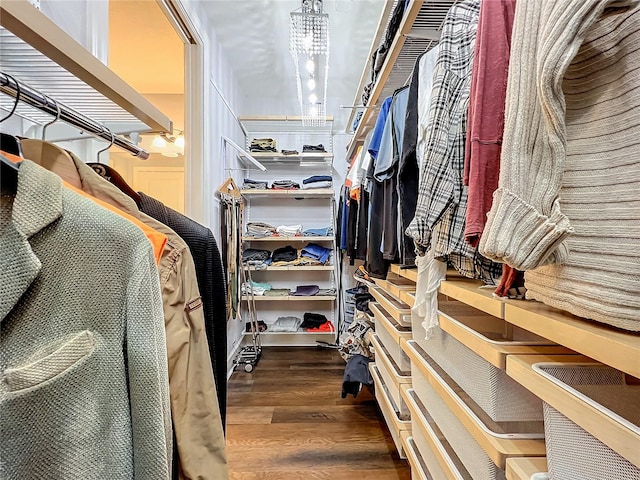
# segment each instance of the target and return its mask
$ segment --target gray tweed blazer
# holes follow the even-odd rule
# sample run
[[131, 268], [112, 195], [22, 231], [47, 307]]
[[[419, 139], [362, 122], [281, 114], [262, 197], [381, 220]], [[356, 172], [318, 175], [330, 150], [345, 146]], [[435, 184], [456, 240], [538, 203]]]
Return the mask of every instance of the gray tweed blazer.
[[61, 178], [29, 161], [24, 161], [19, 170], [16, 199], [2, 197], [0, 212], [0, 475], [3, 480], [20, 479], [168, 479], [168, 459], [165, 431], [171, 427], [165, 421], [168, 380], [161, 365], [167, 361], [162, 307], [157, 270], [149, 243], [136, 226], [62, 186]]

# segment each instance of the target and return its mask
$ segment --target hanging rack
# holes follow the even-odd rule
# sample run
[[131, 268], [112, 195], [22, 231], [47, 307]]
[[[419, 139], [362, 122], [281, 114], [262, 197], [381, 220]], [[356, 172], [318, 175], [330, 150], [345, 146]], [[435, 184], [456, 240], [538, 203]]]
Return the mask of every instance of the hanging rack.
[[[100, 124], [79, 112], [59, 102], [56, 102], [47, 96], [26, 84], [3, 72], [0, 72], [0, 92], [4, 93], [14, 98], [19, 97], [20, 101], [47, 113], [53, 116], [57, 116], [60, 110], [59, 119], [66, 122], [83, 131], [108, 142], [112, 142], [112, 137], [110, 131]], [[146, 159], [150, 156], [147, 151], [123, 138], [119, 136], [114, 136], [113, 145], [117, 146], [129, 152], [133, 155], [141, 159]]]

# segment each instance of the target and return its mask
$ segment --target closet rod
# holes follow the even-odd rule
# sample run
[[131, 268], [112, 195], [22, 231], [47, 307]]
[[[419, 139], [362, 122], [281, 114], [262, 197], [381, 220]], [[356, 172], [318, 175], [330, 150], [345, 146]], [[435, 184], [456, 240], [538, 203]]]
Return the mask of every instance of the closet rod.
[[[56, 104], [52, 99], [24, 83], [0, 71], [0, 92], [7, 94], [15, 99], [18, 95], [18, 88], [20, 92], [19, 100], [38, 109], [51, 115], [55, 118], [57, 115], [57, 109]], [[60, 115], [59, 119], [76, 127], [83, 131], [108, 142], [112, 142], [112, 134], [107, 128], [95, 121], [75, 110], [63, 104], [58, 102], [57, 105], [60, 109]], [[148, 159], [149, 155], [147, 151], [130, 142], [118, 135], [113, 136], [113, 145], [117, 146], [131, 153], [132, 155], [142, 159]]]

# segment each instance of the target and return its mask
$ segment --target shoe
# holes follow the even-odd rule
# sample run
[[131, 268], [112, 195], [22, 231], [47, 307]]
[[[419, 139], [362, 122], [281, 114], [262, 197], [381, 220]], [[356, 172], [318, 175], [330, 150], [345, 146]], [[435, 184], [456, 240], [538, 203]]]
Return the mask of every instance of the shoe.
[[353, 277], [356, 281], [371, 287], [375, 287], [376, 286], [373, 280], [363, 266], [359, 266], [355, 273], [354, 272]]

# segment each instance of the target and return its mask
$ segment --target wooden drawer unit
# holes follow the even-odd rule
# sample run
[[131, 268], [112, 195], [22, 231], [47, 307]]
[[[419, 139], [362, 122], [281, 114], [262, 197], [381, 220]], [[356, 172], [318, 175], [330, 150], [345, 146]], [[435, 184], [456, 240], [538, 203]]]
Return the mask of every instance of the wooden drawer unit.
[[545, 474], [548, 470], [546, 458], [544, 457], [522, 457], [518, 458], [508, 458], [506, 464], [506, 480], [537, 480], [536, 475], [540, 478], [541, 474]]
[[543, 426], [541, 421], [519, 422], [494, 422], [484, 412], [416, 343], [411, 341], [408, 345], [407, 351], [412, 363], [412, 387], [418, 398], [427, 408], [429, 413], [473, 478], [484, 479], [505, 479], [506, 458], [521, 456], [544, 456], [545, 452]]
[[584, 356], [509, 356], [506, 371], [544, 401], [545, 429], [547, 440], [547, 460], [550, 470], [559, 478], [567, 478], [571, 476], [585, 480], [608, 478], [640, 479], [640, 385], [622, 372]]
[[400, 431], [411, 431], [411, 422], [408, 416], [403, 418], [393, 403], [393, 401], [390, 397], [388, 389], [381, 376], [378, 369], [374, 363], [370, 363], [369, 368], [375, 384], [375, 396], [393, 440], [401, 458], [406, 458], [402, 446], [400, 435]]
[[375, 299], [389, 314], [397, 323], [404, 327], [411, 328], [411, 311], [410, 306], [389, 294], [381, 288], [376, 287], [372, 287], [368, 289]]
[[370, 308], [374, 314], [376, 334], [380, 342], [385, 348], [395, 363], [401, 371], [410, 371], [411, 366], [408, 358], [401, 347], [401, 339], [411, 339], [411, 329], [401, 326], [389, 315], [387, 311], [378, 304], [374, 303], [370, 303]]
[[397, 276], [392, 276], [391, 274], [387, 276], [386, 280], [382, 280], [378, 279], [375, 280], [376, 286], [381, 288], [391, 295], [397, 298], [400, 298], [403, 292], [415, 292], [416, 286], [415, 282], [408, 280], [405, 278]]
[[375, 356], [375, 363], [388, 389], [389, 393], [393, 400], [401, 415], [408, 415], [409, 413], [406, 406], [402, 400], [400, 391], [403, 384], [411, 384], [411, 375], [410, 368], [404, 371], [399, 368], [384, 346], [381, 343], [377, 335], [373, 335], [372, 340], [372, 344], [374, 348]]

